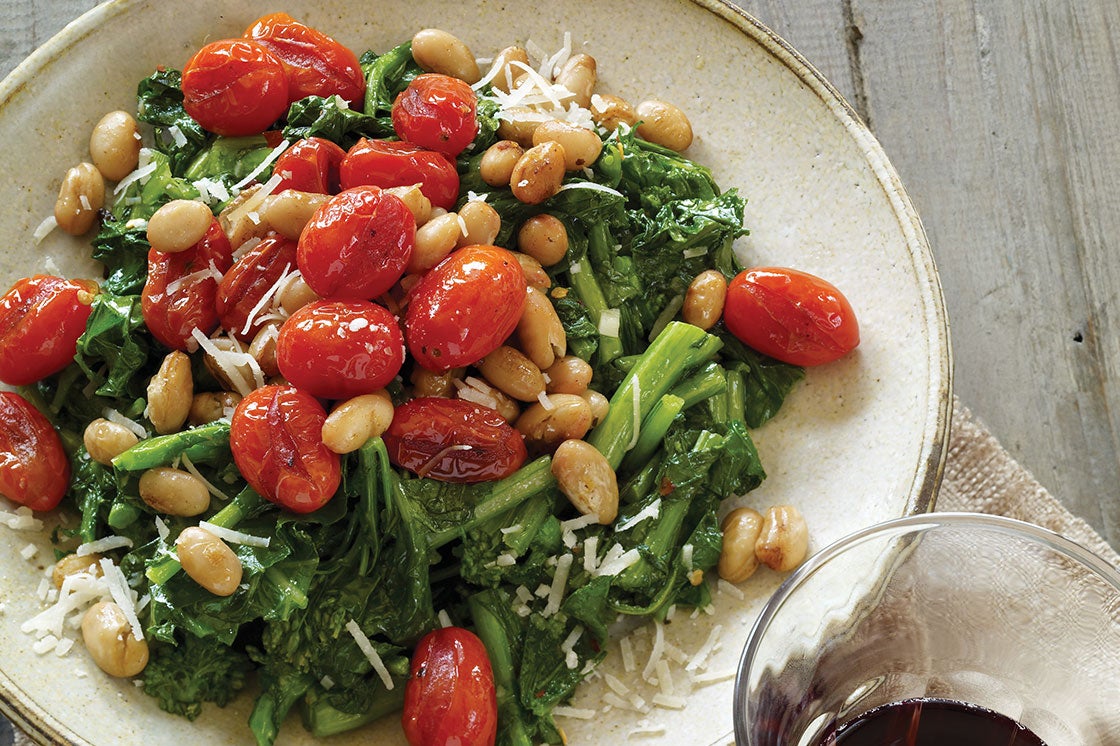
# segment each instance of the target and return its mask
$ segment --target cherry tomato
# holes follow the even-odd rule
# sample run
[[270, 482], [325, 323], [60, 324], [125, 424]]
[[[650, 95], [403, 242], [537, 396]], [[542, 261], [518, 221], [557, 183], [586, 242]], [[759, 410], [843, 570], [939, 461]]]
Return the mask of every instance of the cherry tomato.
[[458, 156], [474, 139], [478, 131], [476, 94], [469, 84], [456, 78], [440, 74], [424, 74], [416, 77], [397, 97], [393, 104], [391, 114], [394, 130], [401, 139], [452, 158]]
[[217, 327], [219, 316], [215, 306], [219, 283], [211, 268], [218, 273], [225, 273], [232, 264], [230, 243], [218, 222], [215, 218], [204, 236], [194, 247], [180, 253], [166, 253], [151, 249], [148, 255], [148, 274], [142, 294], [141, 305], [146, 326], [155, 338], [168, 348], [186, 351], [192, 339], [192, 330], [196, 327], [207, 336]]
[[485, 645], [475, 634], [463, 628], [447, 627], [434, 630], [423, 637], [417, 645], [412, 658], [410, 676], [405, 688], [402, 723], [406, 738], [411, 746], [491, 746], [495, 743], [497, 726], [496, 690], [491, 665]]
[[329, 36], [294, 19], [285, 13], [273, 13], [260, 18], [244, 32], [244, 37], [255, 41], [269, 50], [283, 65], [289, 84], [288, 99], [293, 102], [312, 95], [326, 98], [337, 94], [353, 108], [360, 109], [364, 98], [365, 83], [357, 56], [349, 49]]
[[339, 167], [346, 153], [340, 146], [324, 138], [313, 137], [299, 140], [280, 155], [274, 166], [273, 173], [280, 176], [281, 180], [273, 193], [278, 193], [286, 189], [323, 194], [333, 194], [339, 192]]
[[274, 287], [284, 273], [296, 269], [296, 243], [284, 237], [276, 235], [265, 238], [243, 255], [224, 276], [217, 290], [216, 310], [222, 326], [243, 341], [251, 341], [263, 325], [267, 309], [256, 309], [267, 293]]
[[205, 129], [223, 136], [244, 136], [263, 132], [287, 111], [288, 103], [288, 82], [282, 63], [263, 46], [253, 41], [237, 39], [215, 41], [202, 47], [188, 62], [183, 71], [181, 82], [185, 112]]
[[0, 391], [0, 494], [35, 511], [47, 511], [56, 507], [67, 490], [70, 479], [70, 465], [59, 436], [45, 416], [21, 396], [13, 392]]
[[436, 206], [451, 210], [457, 201], [459, 190], [459, 177], [454, 163], [435, 151], [425, 150], [407, 142], [393, 142], [363, 138], [350, 149], [340, 168], [341, 185], [343, 189], [369, 184], [385, 188], [418, 184], [423, 194]]
[[405, 319], [405, 334], [409, 350], [420, 365], [428, 370], [441, 371], [475, 363], [500, 346], [516, 327], [526, 299], [526, 281], [518, 260], [507, 250], [493, 246], [468, 246], [454, 252], [423, 276], [411, 292]]
[[325, 505], [336, 492], [340, 483], [340, 458], [323, 444], [321, 433], [327, 412], [314, 397], [291, 386], [270, 385], [255, 390], [240, 401], [232, 416], [230, 442], [235, 464], [250, 486], [266, 499], [296, 513], [309, 513]]
[[317, 301], [304, 306], [289, 317], [281, 327], [277, 341], [276, 356], [281, 375], [292, 384], [317, 397], [332, 399], [345, 399], [383, 389], [396, 376], [404, 360], [404, 344], [398, 321], [386, 309], [372, 302], [362, 301]]
[[745, 270], [735, 277], [729, 285], [723, 316], [726, 327], [743, 343], [777, 360], [801, 366], [812, 366], [834, 361], [859, 345], [859, 328], [853, 309], [843, 294], [827, 281], [813, 275], [793, 269], [767, 267]]
[[334, 196], [316, 210], [299, 239], [297, 261], [304, 280], [320, 297], [335, 299], [370, 299], [382, 295], [400, 279], [412, 254], [416, 226], [413, 214], [400, 198], [373, 186], [362, 186], [344, 191]]
[[38, 275], [18, 280], [0, 300], [0, 381], [12, 386], [21, 386], [36, 382], [66, 367], [75, 358], [77, 341], [85, 331], [93, 299], [99, 290], [96, 283], [83, 280], [70, 280], [55, 276]]
[[514, 473], [524, 462], [528, 454], [522, 436], [495, 410], [465, 400], [436, 397], [422, 397], [408, 401], [395, 409], [393, 421], [383, 437], [392, 462], [421, 476], [449, 482], [476, 482], [500, 479]]

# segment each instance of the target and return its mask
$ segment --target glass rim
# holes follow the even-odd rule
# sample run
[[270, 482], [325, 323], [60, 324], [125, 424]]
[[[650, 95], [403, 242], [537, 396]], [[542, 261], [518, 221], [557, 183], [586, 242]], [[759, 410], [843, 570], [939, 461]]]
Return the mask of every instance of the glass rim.
[[997, 515], [965, 512], [929, 512], [909, 515], [874, 524], [842, 537], [812, 555], [787, 578], [770, 597], [752, 626], [740, 657], [733, 689], [733, 715], [735, 743], [747, 745], [746, 694], [747, 678], [759, 649], [761, 636], [788, 598], [821, 567], [853, 547], [882, 535], [907, 533], [924, 528], [932, 529], [942, 526], [966, 526], [1012, 534], [1037, 543], [1043, 544], [1075, 561], [1120, 593], [1120, 570], [1084, 546], [1052, 530], [1025, 521]]

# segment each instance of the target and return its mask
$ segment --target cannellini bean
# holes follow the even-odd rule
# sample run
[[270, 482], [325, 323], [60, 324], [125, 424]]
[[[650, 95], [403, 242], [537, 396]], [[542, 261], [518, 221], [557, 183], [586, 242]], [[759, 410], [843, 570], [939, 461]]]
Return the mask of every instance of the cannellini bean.
[[534, 258], [543, 266], [552, 266], [560, 262], [566, 255], [569, 243], [566, 227], [560, 219], [550, 214], [541, 213], [526, 220], [519, 229], [517, 237], [517, 246], [520, 251]]
[[556, 142], [562, 146], [565, 158], [565, 170], [570, 171], [579, 170], [591, 166], [599, 156], [603, 145], [602, 141], [596, 133], [589, 129], [558, 120], [550, 120], [539, 125], [533, 132], [533, 144], [538, 145], [545, 142]]
[[709, 269], [697, 275], [687, 288], [681, 311], [683, 320], [706, 331], [718, 322], [722, 315], [727, 293], [728, 284], [723, 274], [717, 270]]
[[297, 241], [316, 210], [329, 199], [330, 195], [287, 189], [269, 197], [263, 204], [260, 210], [260, 218], [267, 226], [289, 239]]
[[477, 82], [481, 77], [475, 57], [465, 43], [450, 33], [439, 29], [430, 28], [422, 30], [413, 36], [411, 48], [412, 55], [417, 64], [426, 71], [452, 76], [471, 84]]
[[507, 93], [514, 87], [521, 76], [525, 74], [523, 70], [510, 65], [514, 62], [519, 62], [527, 65], [529, 61], [526, 49], [520, 46], [514, 45], [501, 50], [495, 57], [491, 66], [491, 70], [497, 70], [496, 74], [491, 78], [491, 87], [501, 91]]
[[303, 278], [301, 274], [293, 274], [277, 292], [276, 301], [287, 315], [291, 315], [304, 306], [320, 298], [310, 287]]
[[548, 406], [541, 402], [534, 403], [525, 410], [515, 422], [515, 428], [524, 435], [527, 445], [537, 450], [545, 451], [554, 449], [564, 441], [583, 438], [591, 427], [592, 415], [589, 403], [579, 395], [565, 394], [547, 396]]
[[545, 383], [540, 369], [521, 352], [511, 347], [502, 345], [478, 362], [478, 368], [489, 382], [494, 386], [515, 399], [527, 402], [537, 400], [538, 396], [545, 391]]
[[191, 424], [196, 426], [209, 423], [231, 415], [233, 410], [241, 400], [242, 396], [236, 392], [204, 392], [195, 395], [192, 399], [188, 415], [188, 419]]
[[280, 375], [276, 357], [276, 347], [279, 334], [279, 323], [271, 322], [262, 326], [251, 343], [247, 351], [257, 362], [265, 376], [270, 377]]
[[480, 175], [484, 182], [491, 186], [500, 187], [508, 186], [514, 168], [517, 162], [524, 153], [524, 149], [516, 142], [512, 140], [500, 140], [485, 151], [479, 163]]
[[552, 303], [542, 291], [530, 285], [527, 289], [526, 302], [517, 326], [517, 331], [522, 351], [538, 369], [543, 370], [552, 366], [557, 358], [564, 356], [566, 349], [566, 333]]
[[777, 571], [782, 572], [791, 570], [798, 566], [806, 557], [808, 548], [808, 531], [806, 522], [797, 508], [789, 505], [771, 506], [765, 514], [760, 534], [755, 545], [755, 553], [760, 562]]
[[85, 555], [69, 554], [58, 560], [52, 570], [52, 581], [55, 587], [61, 589], [64, 582], [67, 577], [81, 573], [86, 573], [99, 578], [103, 573], [99, 564], [101, 557], [96, 552]]
[[223, 541], [210, 532], [200, 527], [192, 526], [183, 530], [176, 541], [176, 546], [178, 557], [184, 571], [201, 586], [215, 595], [223, 597], [232, 595], [237, 589], [242, 579], [243, 569], [239, 558]]
[[519, 252], [513, 252], [520, 265], [526, 280], [528, 286], [536, 288], [543, 291], [548, 289], [552, 284], [551, 279], [538, 260], [526, 254]]
[[575, 102], [583, 108], [588, 108], [597, 82], [597, 65], [595, 59], [589, 55], [580, 53], [570, 57], [556, 77], [556, 83], [566, 88], [573, 93]]
[[679, 152], [686, 150], [692, 144], [693, 134], [690, 122], [682, 110], [667, 102], [656, 100], [649, 100], [639, 104], [636, 110], [638, 118], [642, 122], [638, 126], [638, 134], [646, 140]]
[[329, 449], [340, 454], [349, 453], [358, 449], [367, 441], [384, 433], [392, 421], [394, 409], [391, 399], [385, 391], [381, 391], [355, 397], [337, 404], [326, 419], [322, 428], [322, 441]]
[[609, 411], [610, 405], [609, 399], [599, 392], [592, 389], [587, 389], [580, 394], [588, 403], [591, 408], [592, 414], [592, 427], [598, 425], [605, 417]]
[[83, 433], [83, 443], [91, 458], [95, 461], [106, 466], [111, 466], [112, 459], [135, 445], [139, 440], [135, 433], [122, 425], [101, 418], [91, 421]]
[[164, 359], [159, 370], [149, 383], [147, 388], [148, 402], [147, 414], [155, 430], [161, 434], [177, 432], [187, 420], [193, 395], [193, 383], [190, 360], [186, 354], [176, 350], [168, 354]]
[[[466, 384], [457, 386], [456, 398], [468, 400], [474, 403], [492, 407], [508, 422], [513, 422], [520, 416], [521, 412], [520, 404], [496, 387], [483, 380], [484, 390]], [[480, 395], [471, 395], [471, 391], [478, 392]]]
[[429, 221], [432, 216], [432, 205], [430, 199], [421, 191], [419, 183], [413, 185], [388, 188], [383, 191], [401, 199], [413, 215], [418, 227]]
[[231, 249], [235, 250], [252, 238], [264, 238], [272, 227], [263, 217], [269, 210], [271, 201], [276, 195], [259, 196], [261, 185], [255, 184], [245, 188], [220, 211], [218, 220], [230, 243]]
[[492, 245], [497, 237], [501, 227], [501, 219], [499, 214], [494, 208], [484, 201], [480, 200], [472, 200], [465, 203], [458, 212], [459, 216], [466, 227], [466, 233], [460, 236], [457, 246], [480, 245]]
[[551, 471], [561, 491], [582, 515], [595, 515], [599, 524], [608, 525], [616, 519], [618, 511], [618, 491], [616, 475], [606, 458], [593, 446], [582, 440], [567, 440], [560, 444], [552, 458]]
[[418, 366], [413, 369], [410, 379], [413, 384], [413, 396], [417, 398], [426, 397], [433, 397], [450, 398], [455, 392], [454, 382], [463, 380], [466, 368], [455, 368], [439, 373], [422, 368]]
[[537, 127], [544, 122], [552, 119], [551, 115], [524, 107], [514, 106], [503, 110], [502, 115], [499, 121], [498, 136], [503, 140], [513, 141], [525, 148], [531, 147], [533, 134]]
[[733, 510], [727, 514], [721, 523], [723, 541], [717, 568], [720, 577], [729, 582], [736, 583], [744, 581], [756, 571], [759, 561], [755, 553], [755, 546], [763, 527], [763, 516], [753, 509], [742, 507]]
[[622, 124], [633, 126], [638, 119], [637, 113], [633, 106], [620, 97], [608, 94], [596, 94], [591, 97], [590, 108], [592, 118], [595, 123], [609, 132], [613, 132]]
[[589, 363], [574, 355], [559, 357], [545, 372], [548, 382], [545, 390], [550, 394], [572, 394], [581, 395], [587, 390], [593, 375], [593, 370]]
[[462, 234], [461, 227], [456, 213], [445, 213], [434, 217], [416, 230], [413, 250], [407, 266], [408, 273], [422, 273], [438, 264], [455, 248]]
[[137, 168], [142, 143], [136, 121], [128, 112], [118, 110], [105, 114], [94, 127], [90, 137], [89, 148], [93, 163], [105, 178], [112, 181], [119, 181]]
[[528, 204], [540, 204], [559, 191], [565, 171], [565, 156], [563, 147], [559, 143], [548, 141], [527, 149], [515, 166], [510, 178], [510, 187], [513, 194], [519, 201]]
[[135, 637], [123, 609], [114, 602], [104, 601], [91, 606], [83, 616], [81, 627], [84, 644], [91, 657], [99, 668], [109, 675], [116, 677], [129, 677], [137, 675], [146, 667], [149, 657], [148, 643]]
[[213, 214], [207, 205], [199, 201], [179, 199], [164, 204], [152, 215], [148, 222], [146, 236], [153, 249], [166, 253], [177, 253], [185, 251], [193, 247], [205, 236], [213, 221]]
[[54, 217], [59, 228], [70, 235], [79, 236], [84, 234], [92, 228], [97, 216], [97, 212], [103, 207], [105, 194], [104, 178], [95, 166], [89, 163], [81, 163], [67, 171], [62, 181], [54, 209]]
[[156, 467], [143, 472], [139, 480], [139, 491], [141, 499], [156, 511], [168, 515], [184, 517], [196, 516], [206, 511], [210, 504], [210, 495], [205, 484], [195, 476], [185, 471], [169, 467]]

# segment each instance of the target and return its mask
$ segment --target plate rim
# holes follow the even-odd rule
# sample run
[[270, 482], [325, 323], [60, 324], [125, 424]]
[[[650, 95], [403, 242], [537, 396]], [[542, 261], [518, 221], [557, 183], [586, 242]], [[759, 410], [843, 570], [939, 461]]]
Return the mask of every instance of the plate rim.
[[[919, 215], [881, 144], [854, 108], [823, 74], [787, 41], [748, 12], [726, 0], [688, 0], [692, 4], [719, 17], [753, 40], [814, 93], [855, 141], [889, 203], [901, 229], [917, 280], [929, 290], [929, 296], [922, 295], [925, 325], [930, 334], [928, 406], [924, 413], [927, 423], [920, 452], [928, 454], [916, 464], [904, 516], [933, 511], [947, 460], [951, 421], [953, 366], [949, 323], [942, 288], [933, 253]], [[82, 13], [27, 56], [0, 81], [0, 111], [70, 46], [97, 30], [100, 26], [144, 3], [137, 0], [110, 0]], [[38, 743], [84, 745], [89, 744], [38, 705], [0, 669], [0, 712]]]

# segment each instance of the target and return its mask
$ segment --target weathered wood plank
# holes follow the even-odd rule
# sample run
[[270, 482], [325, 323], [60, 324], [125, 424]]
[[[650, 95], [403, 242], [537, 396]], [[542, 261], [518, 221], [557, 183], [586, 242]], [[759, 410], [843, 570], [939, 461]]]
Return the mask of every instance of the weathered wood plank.
[[1101, 531], [1114, 546], [1120, 545], [1120, 468], [1116, 440], [1120, 430], [1120, 330], [1120, 264], [1114, 260], [1120, 228], [1120, 147], [1114, 134], [1120, 115], [1120, 74], [1114, 29], [1120, 28], [1120, 6], [1109, 2], [989, 0], [940, 0], [932, 5], [873, 0], [853, 0], [853, 19], [862, 34], [860, 57], [870, 119], [925, 221], [945, 288], [956, 356], [956, 391], [1018, 460], [1071, 509]]

